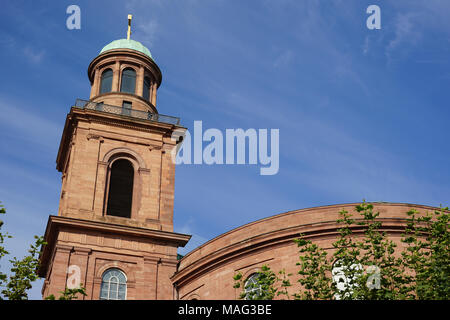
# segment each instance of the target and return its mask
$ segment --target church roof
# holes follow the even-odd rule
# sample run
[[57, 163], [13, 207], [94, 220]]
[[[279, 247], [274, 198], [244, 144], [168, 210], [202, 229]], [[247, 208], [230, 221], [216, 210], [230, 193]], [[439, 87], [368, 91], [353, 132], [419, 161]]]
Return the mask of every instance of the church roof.
[[142, 53], [146, 55], [152, 59], [153, 60], [152, 56], [148, 48], [146, 47], [141, 43], [137, 41], [130, 39], [121, 39], [113, 41], [105, 46], [100, 52], [100, 54], [101, 54], [107, 51], [117, 49], [129, 49], [137, 51]]

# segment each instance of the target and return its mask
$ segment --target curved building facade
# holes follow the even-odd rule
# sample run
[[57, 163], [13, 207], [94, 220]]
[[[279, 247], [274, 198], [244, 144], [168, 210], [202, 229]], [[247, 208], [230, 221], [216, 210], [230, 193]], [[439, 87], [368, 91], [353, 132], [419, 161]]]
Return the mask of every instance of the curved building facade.
[[[352, 214], [356, 220], [360, 216], [355, 209], [356, 204], [342, 204], [303, 209], [291, 211], [252, 222], [225, 233], [207, 242], [186, 255], [180, 261], [176, 272], [172, 279], [174, 286], [177, 290], [177, 299], [238, 299], [242, 289], [233, 288], [234, 283], [233, 276], [239, 271], [245, 280], [260, 270], [262, 265], [267, 265], [275, 272], [285, 269], [286, 273], [292, 273], [291, 284], [297, 281], [296, 275], [299, 269], [296, 264], [299, 260], [299, 250], [294, 240], [301, 234], [332, 254], [333, 248], [332, 244], [339, 235], [336, 221], [339, 217], [339, 211], [345, 210]], [[406, 213], [412, 209], [422, 212], [432, 211], [437, 208], [419, 205], [396, 203], [373, 203], [375, 212], [380, 212], [379, 218], [382, 222], [382, 230], [399, 246], [403, 245], [400, 240], [405, 226]], [[353, 229], [354, 236], [363, 235], [362, 229]], [[295, 293], [295, 285], [290, 288], [290, 293]]]

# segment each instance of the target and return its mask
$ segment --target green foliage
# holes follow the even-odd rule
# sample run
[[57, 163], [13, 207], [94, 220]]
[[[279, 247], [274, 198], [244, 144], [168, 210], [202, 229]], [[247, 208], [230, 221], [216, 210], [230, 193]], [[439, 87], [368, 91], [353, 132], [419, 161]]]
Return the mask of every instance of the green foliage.
[[[349, 212], [345, 210], [339, 211], [339, 218], [336, 222], [340, 227], [338, 230], [339, 234], [339, 238], [333, 243], [333, 247], [336, 249], [333, 256], [329, 262], [330, 270], [339, 270], [339, 274], [331, 274], [332, 284], [331, 288], [333, 292], [332, 298], [339, 299], [353, 299], [353, 289], [357, 284], [357, 280], [361, 275], [361, 269], [358, 258], [361, 253], [361, 248], [354, 240], [352, 228], [357, 222]], [[333, 275], [335, 278], [333, 282]]]
[[[382, 223], [378, 212], [374, 212], [373, 205], [365, 202], [355, 207], [357, 214], [356, 217], [344, 210], [339, 213], [338, 224], [338, 237], [333, 244], [333, 254], [315, 244], [303, 234], [295, 241], [299, 249], [298, 291], [292, 295], [295, 299], [320, 300], [342, 299], [347, 300], [370, 300], [437, 299], [450, 300], [450, 240], [448, 207], [432, 213], [421, 214], [414, 210], [407, 212], [405, 230], [401, 241], [404, 245], [400, 249], [382, 230]], [[255, 282], [243, 285], [241, 273], [235, 274], [235, 288], [244, 288], [239, 298], [252, 300], [261, 299], [272, 299], [281, 294], [289, 298], [287, 288], [291, 285], [284, 271], [279, 272], [284, 278], [278, 277], [268, 266], [263, 266]]]
[[[404, 299], [411, 297], [407, 293], [411, 290], [408, 286], [410, 278], [406, 276], [404, 263], [401, 258], [395, 256], [396, 244], [388, 238], [385, 232], [380, 231], [382, 224], [378, 218], [379, 214], [373, 211], [373, 204], [363, 203], [355, 207], [361, 218], [355, 219], [345, 211], [341, 212], [338, 222], [344, 226], [340, 230], [340, 237], [333, 245], [336, 249], [334, 255], [335, 267], [340, 267], [347, 282], [343, 290], [336, 287], [334, 296], [341, 299], [376, 300]], [[356, 237], [352, 235], [351, 227], [364, 231], [364, 237]]]
[[[9, 277], [5, 274], [0, 272], [0, 287], [4, 288], [1, 292], [0, 300], [6, 298], [10, 300], [25, 300], [29, 298], [27, 292], [32, 286], [32, 282], [38, 279], [37, 270], [39, 266], [39, 255], [41, 246], [46, 244], [41, 237], [35, 236], [35, 243], [31, 245], [28, 251], [29, 254], [20, 260], [15, 257], [10, 261], [12, 265]], [[10, 253], [3, 247], [4, 240], [11, 237], [8, 233], [2, 233], [3, 220], [0, 220], [0, 259]], [[6, 212], [5, 208], [0, 203], [0, 214], [5, 214]]]
[[[7, 234], [8, 233], [3, 234], [1, 229], [3, 225], [3, 222], [0, 218], [0, 259], [9, 253], [5, 248], [3, 245], [6, 238], [11, 238], [11, 236]], [[6, 274], [0, 272], [0, 287], [3, 286], [3, 285], [7, 278]], [[0, 214], [6, 214], [6, 211], [4, 207], [0, 201]], [[0, 298], [1, 300], [1, 295]]]
[[402, 241], [407, 245], [407, 249], [401, 253], [407, 269], [411, 275], [412, 284], [410, 287], [412, 294], [415, 298], [423, 300], [450, 300], [450, 254], [449, 214], [445, 212], [449, 208], [442, 208], [432, 213], [420, 214], [415, 209], [408, 212], [407, 227]]
[[301, 290], [293, 295], [295, 299], [309, 300], [312, 299], [332, 299], [332, 282], [328, 274], [332, 270], [327, 260], [327, 253], [309, 240], [301, 238], [295, 240], [295, 241], [300, 249], [301, 256], [300, 257], [300, 262], [296, 263], [301, 267], [298, 273], [300, 276], [299, 281]]
[[[61, 294], [58, 300], [74, 300], [78, 299], [78, 295], [86, 296], [86, 290], [81, 284], [80, 287], [76, 288], [71, 288], [73, 289], [66, 288], [65, 291], [61, 291], [60, 294]], [[56, 300], [56, 297], [52, 294], [45, 298], [45, 300]]]
[[46, 244], [42, 237], [35, 236], [35, 243], [31, 245], [29, 251], [28, 249], [29, 254], [19, 261], [15, 256], [10, 262], [12, 263], [11, 274], [5, 288], [2, 292], [3, 296], [11, 300], [27, 300], [28, 298], [27, 290], [31, 289], [33, 282], [38, 279], [37, 270], [39, 266], [39, 255], [41, 246]]
[[240, 294], [239, 298], [249, 300], [273, 300], [277, 296], [283, 295], [288, 298], [289, 298], [287, 287], [291, 286], [288, 278], [291, 274], [286, 274], [284, 270], [279, 271], [277, 276], [267, 265], [263, 265], [260, 270], [254, 278], [254, 281], [246, 281], [249, 279], [244, 279], [240, 272], [236, 273], [233, 278], [235, 282], [234, 288], [244, 288]]

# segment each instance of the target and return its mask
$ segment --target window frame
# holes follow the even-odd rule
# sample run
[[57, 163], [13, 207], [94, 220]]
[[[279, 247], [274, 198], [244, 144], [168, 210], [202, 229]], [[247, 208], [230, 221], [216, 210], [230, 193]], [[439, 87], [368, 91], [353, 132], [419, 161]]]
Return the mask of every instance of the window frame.
[[[112, 68], [108, 67], [103, 70], [102, 71], [100, 78], [99, 94], [103, 94], [112, 92], [112, 88], [113, 82], [114, 72]], [[109, 70], [111, 72], [111, 76], [107, 78], [110, 78], [111, 83], [110, 87], [108, 91], [102, 91], [104, 80], [105, 79], [104, 76]]]
[[[146, 74], [143, 79], [143, 91], [142, 96], [145, 100], [150, 102], [151, 100], [152, 81], [152, 78], [147, 74]], [[148, 88], [146, 88], [146, 79], [148, 79]]]
[[131, 116], [132, 108], [132, 103], [131, 101], [123, 100], [122, 104], [122, 108], [121, 113], [122, 115]]
[[[112, 163], [119, 159], [128, 159], [133, 165], [134, 173], [133, 197], [131, 219], [137, 219], [139, 205], [142, 201], [142, 190], [144, 175], [148, 174], [150, 171], [141, 155], [134, 150], [128, 147], [117, 147], [111, 149], [105, 153], [99, 166], [103, 167], [100, 171], [104, 181], [102, 191], [99, 196], [102, 200], [102, 216], [107, 218], [107, 202], [109, 194], [109, 190], [110, 176]], [[117, 219], [127, 219], [129, 218], [113, 217]]]
[[245, 296], [244, 300], [249, 300], [248, 296], [248, 293], [253, 292], [259, 292], [258, 296], [259, 295], [262, 295], [262, 291], [263, 291], [261, 284], [257, 289], [256, 287], [254, 288], [249, 289], [248, 290], [247, 285], [250, 281], [254, 283], [255, 284], [257, 284], [257, 279], [254, 278], [260, 275], [260, 272], [253, 272], [247, 277], [244, 283], [244, 288]]
[[[136, 69], [130, 66], [124, 66], [124, 67], [121, 71], [120, 84], [120, 88], [119, 92], [123, 93], [136, 94], [136, 90], [137, 86], [136, 84], [137, 78], [137, 73]], [[134, 75], [134, 89], [132, 92], [123, 90], [124, 78], [124, 73], [129, 70], [133, 71]], [[125, 75], [125, 78], [131, 78], [131, 76]]]
[[[132, 219], [133, 217], [136, 187], [136, 169], [134, 161], [130, 158], [125, 156], [121, 156], [115, 158], [109, 163], [108, 168], [106, 191], [105, 216], [119, 218]], [[133, 171], [133, 180], [131, 194], [131, 204], [130, 209], [129, 216], [120, 216], [108, 214], [110, 203], [109, 198], [111, 190], [112, 172], [114, 163], [120, 160], [125, 160], [129, 162]]]
[[[104, 271], [101, 277], [101, 283], [100, 287], [99, 300], [111, 300], [116, 301], [123, 300], [127, 300], [128, 286], [128, 279], [126, 273], [122, 270], [116, 267], [112, 267]], [[114, 299], [110, 298], [111, 288], [111, 279], [114, 277], [118, 280], [117, 285], [117, 290], [116, 294], [118, 299]], [[121, 283], [119, 278], [116, 276], [110, 276], [110, 277], [107, 282], [104, 279], [107, 274], [114, 271], [119, 272], [124, 278], [125, 283]], [[121, 285], [125, 286], [125, 294], [123, 299], [119, 299], [119, 295], [120, 287]], [[102, 295], [103, 288], [104, 284], [107, 284], [108, 286], [107, 294], [107, 298], [103, 298]]]

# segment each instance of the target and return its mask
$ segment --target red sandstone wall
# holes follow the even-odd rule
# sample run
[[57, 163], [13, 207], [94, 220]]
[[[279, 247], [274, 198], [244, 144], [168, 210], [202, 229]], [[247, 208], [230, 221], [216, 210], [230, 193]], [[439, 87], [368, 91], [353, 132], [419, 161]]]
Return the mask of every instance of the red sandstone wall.
[[68, 266], [77, 265], [81, 271], [81, 283], [86, 289], [86, 300], [99, 299], [102, 276], [105, 271], [110, 268], [119, 268], [127, 275], [127, 300], [152, 300], [156, 299], [173, 300], [173, 288], [170, 278], [176, 270], [176, 245], [161, 244], [156, 241], [147, 240], [129, 236], [95, 232], [78, 229], [59, 230], [51, 266], [42, 290], [43, 298], [53, 294], [58, 297], [65, 287], [68, 276]]
[[[295, 283], [298, 269], [298, 246], [292, 241], [301, 233], [308, 235], [315, 243], [324, 248], [332, 249], [332, 243], [337, 237], [335, 222], [341, 210], [345, 209], [358, 215], [354, 210], [355, 204], [346, 204], [321, 207], [292, 211], [253, 222], [230, 231], [206, 243], [187, 255], [181, 260], [177, 274], [171, 279], [178, 287], [178, 298], [183, 299], [237, 299], [241, 289], [233, 289], [233, 275], [239, 271], [246, 277], [257, 271], [263, 264], [267, 264], [276, 272], [284, 268], [287, 273], [294, 273], [290, 283]], [[378, 211], [389, 236], [400, 245], [401, 228], [406, 218], [406, 212], [413, 209], [423, 212], [434, 210], [435, 208], [420, 205], [381, 203], [374, 203], [374, 211]], [[293, 287], [291, 293], [296, 291]]]

